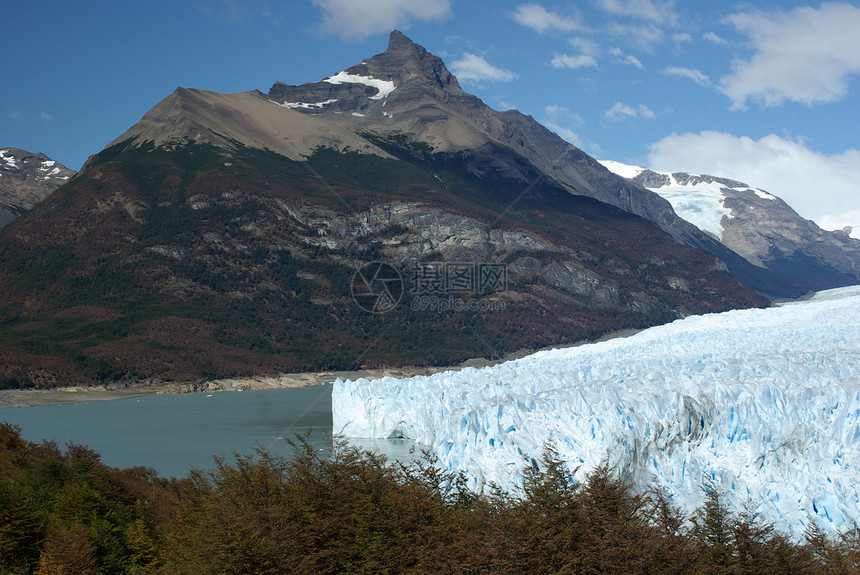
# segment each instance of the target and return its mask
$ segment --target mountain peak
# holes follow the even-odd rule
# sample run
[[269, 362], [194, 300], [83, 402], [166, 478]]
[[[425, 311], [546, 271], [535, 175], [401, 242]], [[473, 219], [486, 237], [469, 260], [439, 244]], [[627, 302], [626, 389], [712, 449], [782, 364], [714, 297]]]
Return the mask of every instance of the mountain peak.
[[388, 47], [386, 51], [362, 62], [361, 66], [376, 77], [383, 77], [392, 79], [401, 83], [408, 80], [430, 81], [435, 87], [459, 94], [463, 94], [459, 84], [440, 58], [430, 53], [422, 46], [414, 42], [398, 30], [393, 30], [390, 35]]
[[270, 90], [268, 96], [270, 100], [285, 106], [315, 113], [331, 111], [364, 113], [366, 106], [375, 103], [382, 104], [389, 94], [396, 91], [396, 98], [417, 98], [429, 88], [457, 96], [465, 94], [456, 79], [446, 67], [442, 59], [432, 54], [399, 31], [391, 31], [388, 48], [383, 52], [347, 68], [333, 76], [316, 83], [293, 86], [277, 81]]
[[410, 52], [415, 50], [426, 53], [426, 50], [421, 46], [415, 43], [408, 37], [397, 30], [393, 30], [390, 35], [388, 48], [385, 52]]
[[0, 148], [0, 229], [23, 212], [28, 210], [70, 179], [76, 173], [56, 161], [51, 159], [42, 153], [34, 153], [16, 148]]

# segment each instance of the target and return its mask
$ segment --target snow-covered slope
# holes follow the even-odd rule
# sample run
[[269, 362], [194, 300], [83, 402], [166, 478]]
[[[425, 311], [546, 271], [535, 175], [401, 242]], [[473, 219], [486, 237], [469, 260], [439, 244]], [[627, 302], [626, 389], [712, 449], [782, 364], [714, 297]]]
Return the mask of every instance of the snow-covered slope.
[[780, 198], [765, 191], [734, 180], [719, 177], [681, 172], [661, 172], [611, 161], [601, 161], [607, 169], [648, 189], [668, 201], [679, 216], [715, 238], [754, 265], [788, 277], [814, 291], [860, 283], [860, 240], [850, 237], [851, 229], [836, 231], [823, 230], [813, 222], [802, 217]]
[[600, 163], [616, 174], [629, 179], [642, 179], [643, 186], [667, 200], [679, 216], [707, 232], [722, 240], [724, 231], [722, 223], [724, 217], [732, 218], [732, 210], [725, 206], [725, 200], [730, 193], [740, 193], [751, 194], [763, 199], [775, 201], [776, 197], [761, 190], [752, 188], [740, 182], [709, 176], [681, 173], [658, 172], [642, 167], [628, 165], [613, 161], [601, 161]]
[[811, 518], [830, 529], [848, 529], [860, 522], [860, 286], [820, 292], [814, 298], [777, 307], [690, 317], [624, 338], [572, 348], [546, 351], [491, 367], [410, 378], [336, 382], [332, 399], [334, 430], [350, 437], [407, 437], [431, 447], [446, 469], [466, 471], [477, 490], [493, 482], [509, 488], [519, 483], [524, 462], [539, 457], [545, 444], [552, 443], [581, 479], [605, 459], [636, 487], [664, 485], [684, 508], [691, 511], [703, 501], [703, 486], [711, 480], [728, 494], [729, 503], [737, 508], [752, 501], [763, 517], [787, 532], [800, 535]]

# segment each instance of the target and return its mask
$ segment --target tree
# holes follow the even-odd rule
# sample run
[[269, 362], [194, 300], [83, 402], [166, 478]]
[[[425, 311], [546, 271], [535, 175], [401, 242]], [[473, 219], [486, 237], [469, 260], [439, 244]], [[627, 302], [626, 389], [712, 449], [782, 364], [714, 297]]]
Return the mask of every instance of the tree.
[[95, 551], [87, 535], [87, 528], [79, 523], [74, 523], [63, 528], [52, 530], [46, 538], [35, 575], [93, 575], [97, 572], [96, 567], [97, 563], [94, 556]]
[[35, 563], [39, 557], [40, 545], [44, 536], [44, 526], [42, 518], [33, 504], [21, 488], [7, 478], [0, 478], [0, 572], [7, 570], [27, 569]]
[[703, 505], [692, 518], [693, 527], [691, 532], [691, 536], [697, 547], [699, 562], [701, 573], [728, 573], [731, 566], [734, 542], [731, 515], [715, 485], [710, 482], [704, 486], [706, 497]]

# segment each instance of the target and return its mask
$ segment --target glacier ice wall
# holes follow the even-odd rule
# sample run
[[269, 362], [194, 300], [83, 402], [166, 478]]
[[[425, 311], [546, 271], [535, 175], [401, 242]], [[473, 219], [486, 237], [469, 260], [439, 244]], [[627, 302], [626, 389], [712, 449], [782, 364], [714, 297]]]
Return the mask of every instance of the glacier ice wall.
[[605, 460], [635, 487], [663, 486], [680, 506], [690, 512], [703, 502], [705, 484], [711, 482], [727, 494], [727, 503], [737, 509], [750, 506], [784, 532], [799, 536], [811, 518], [828, 530], [853, 528], [860, 519], [860, 286], [821, 292], [811, 299], [761, 310], [742, 310], [691, 317], [622, 338], [576, 347], [541, 352], [496, 366], [401, 379], [336, 381], [332, 397], [334, 430], [348, 437], [406, 437], [429, 446], [448, 470], [466, 472], [474, 489], [481, 489], [493, 482], [509, 490], [519, 484], [524, 462], [539, 458], [545, 444], [553, 444], [580, 480]]

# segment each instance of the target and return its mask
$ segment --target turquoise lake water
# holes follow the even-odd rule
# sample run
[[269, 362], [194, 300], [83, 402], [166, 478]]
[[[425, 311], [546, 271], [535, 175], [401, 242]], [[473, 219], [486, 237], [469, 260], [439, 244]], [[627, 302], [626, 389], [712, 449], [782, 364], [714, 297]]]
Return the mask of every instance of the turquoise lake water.
[[[155, 395], [109, 401], [74, 404], [0, 409], [0, 420], [20, 425], [23, 437], [30, 441], [54, 440], [63, 448], [67, 442], [83, 444], [99, 452], [105, 465], [123, 468], [137, 466], [153, 467], [162, 477], [185, 477], [192, 468], [205, 469], [213, 466], [213, 456], [231, 456], [235, 452], [249, 455], [257, 444], [276, 454], [289, 455], [293, 450], [285, 440], [312, 429], [310, 441], [323, 451], [332, 428], [331, 384], [301, 388], [204, 394]], [[349, 440], [354, 444], [366, 449], [378, 451], [394, 459], [408, 459], [414, 443], [403, 440]]]

